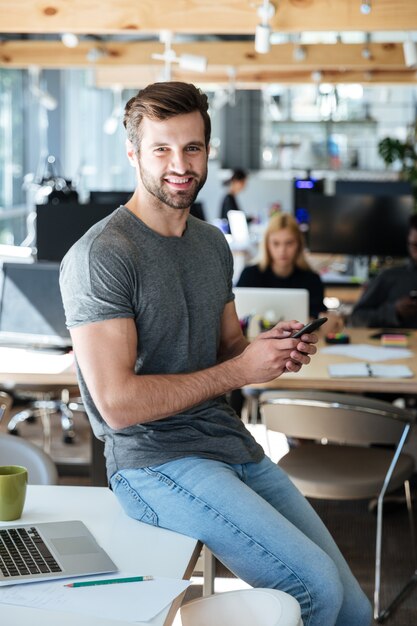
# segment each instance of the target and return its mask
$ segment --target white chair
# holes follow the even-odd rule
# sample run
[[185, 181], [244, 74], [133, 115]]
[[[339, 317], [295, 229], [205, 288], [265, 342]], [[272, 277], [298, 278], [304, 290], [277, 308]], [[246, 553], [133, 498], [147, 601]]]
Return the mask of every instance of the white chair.
[[380, 604], [383, 510], [385, 494], [404, 486], [410, 524], [410, 552], [417, 566], [413, 514], [409, 482], [415, 467], [414, 457], [401, 453], [416, 416], [411, 410], [402, 409], [387, 402], [355, 395], [325, 392], [289, 391], [276, 390], [263, 393], [260, 397], [261, 416], [267, 430], [283, 433], [288, 437], [305, 438], [313, 440], [290, 450], [277, 462], [306, 497], [339, 500], [372, 499], [377, 498], [377, 514], [375, 560], [374, 617], [376, 621], [384, 621], [404, 596], [404, 590], [417, 581], [417, 570], [404, 588], [383, 611]]
[[51, 457], [43, 450], [29, 441], [6, 434], [0, 434], [0, 465], [22, 465], [28, 469], [28, 483], [32, 484], [53, 485], [58, 483], [58, 474], [56, 466]]
[[0, 391], [0, 422], [1, 422], [3, 418], [8, 418], [9, 414], [12, 404], [12, 397], [8, 394], [2, 391]]
[[181, 614], [182, 626], [302, 626], [300, 606], [294, 598], [286, 593], [273, 589], [260, 588], [256, 589], [246, 589], [221, 593], [191, 601], [181, 607]]

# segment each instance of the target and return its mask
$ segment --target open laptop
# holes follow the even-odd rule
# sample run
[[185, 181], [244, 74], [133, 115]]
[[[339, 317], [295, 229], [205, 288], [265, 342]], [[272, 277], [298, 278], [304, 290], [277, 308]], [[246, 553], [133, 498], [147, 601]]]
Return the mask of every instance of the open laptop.
[[302, 322], [307, 322], [309, 318], [309, 292], [305, 289], [256, 288], [248, 287], [236, 287], [233, 289], [235, 296], [235, 306], [239, 320], [251, 316], [258, 315], [276, 323], [282, 320], [291, 320], [295, 319]]
[[3, 264], [0, 291], [0, 345], [19, 346], [38, 348], [56, 348], [67, 349], [71, 347], [71, 339], [65, 323], [65, 316], [59, 286], [59, 263], [40, 262], [31, 264], [25, 263], [11, 263], [7, 262]]
[[87, 575], [116, 572], [118, 568], [97, 542], [85, 525], [80, 521], [48, 522], [9, 526], [4, 525], [0, 526], [0, 586]]

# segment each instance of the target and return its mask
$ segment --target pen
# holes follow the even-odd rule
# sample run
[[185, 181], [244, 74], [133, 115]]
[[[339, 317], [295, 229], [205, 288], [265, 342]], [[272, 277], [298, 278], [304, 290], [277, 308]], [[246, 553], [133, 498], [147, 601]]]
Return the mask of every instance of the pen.
[[133, 577], [113, 579], [107, 579], [92, 581], [77, 582], [63, 585], [63, 586], [74, 588], [91, 586], [111, 584], [122, 583], [137, 582], [153, 580], [153, 576], [136, 576], [138, 577]]

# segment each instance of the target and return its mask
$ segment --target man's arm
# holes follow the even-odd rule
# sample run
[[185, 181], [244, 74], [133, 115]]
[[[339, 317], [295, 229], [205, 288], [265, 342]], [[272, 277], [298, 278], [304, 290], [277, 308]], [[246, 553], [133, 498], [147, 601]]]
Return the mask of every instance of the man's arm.
[[233, 302], [225, 306], [222, 322], [221, 351], [223, 355], [235, 355], [210, 368], [186, 374], [135, 375], [134, 368], [136, 359], [137, 341], [136, 328], [133, 319], [115, 319], [87, 324], [70, 329], [75, 353], [89, 391], [101, 415], [111, 428], [120, 429], [136, 424], [157, 420], [177, 413], [207, 400], [248, 384], [272, 380], [286, 371], [298, 372], [302, 365], [310, 362], [310, 356], [316, 352], [315, 344], [316, 335], [303, 335], [304, 340], [290, 338], [291, 331], [303, 327], [299, 322], [282, 322], [268, 332], [262, 334], [249, 345], [237, 331], [238, 322]]
[[376, 327], [381, 326], [392, 327], [399, 326], [400, 322], [395, 309], [396, 304], [394, 300], [389, 300], [387, 296], [388, 288], [385, 282], [385, 277], [384, 272], [374, 278], [369, 284], [352, 311], [351, 318], [351, 322], [353, 326]]

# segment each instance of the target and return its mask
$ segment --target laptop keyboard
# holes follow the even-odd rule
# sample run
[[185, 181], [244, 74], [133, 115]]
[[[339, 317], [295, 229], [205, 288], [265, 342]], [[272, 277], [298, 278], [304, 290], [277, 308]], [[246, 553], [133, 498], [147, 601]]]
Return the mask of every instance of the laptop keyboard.
[[35, 527], [25, 528], [16, 527], [11, 529], [0, 529], [0, 570], [4, 577], [18, 577], [24, 575], [32, 575], [49, 573], [54, 572], [62, 572], [61, 568], [49, 550]]

